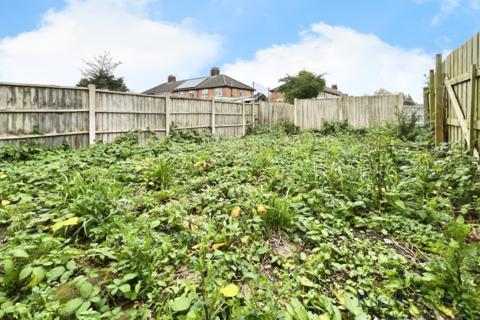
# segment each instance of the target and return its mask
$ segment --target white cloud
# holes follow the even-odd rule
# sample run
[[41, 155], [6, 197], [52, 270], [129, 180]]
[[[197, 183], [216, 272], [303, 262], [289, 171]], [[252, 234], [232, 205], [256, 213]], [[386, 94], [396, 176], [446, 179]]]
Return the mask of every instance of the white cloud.
[[457, 9], [462, 8], [464, 12], [470, 13], [471, 9], [476, 10], [480, 9], [480, 0], [412, 0], [420, 5], [424, 3], [429, 1], [433, 1], [437, 2], [440, 6], [440, 12], [432, 19], [431, 24], [438, 24], [442, 20], [448, 16], [456, 12]]
[[20, 34], [12, 38], [8, 37], [0, 40], [0, 81], [65, 85], [75, 85], [80, 79], [78, 68], [83, 66], [81, 59], [90, 60], [95, 55], [109, 51], [115, 60], [125, 62], [117, 70], [117, 75], [126, 77], [127, 86], [136, 91], [141, 92], [166, 81], [167, 74], [175, 74], [181, 78], [193, 76], [202, 68], [216, 60], [222, 51], [222, 37], [218, 35], [201, 34], [194, 31], [188, 20], [179, 25], [149, 20], [146, 5], [152, 0], [88, 0], [82, 1], [70, 0], [65, 8], [58, 12], [47, 12], [37, 30]]
[[346, 27], [333, 27], [322, 22], [311, 26], [310, 32], [300, 33], [300, 42], [292, 44], [277, 45], [257, 51], [254, 59], [249, 61], [239, 60], [232, 64], [226, 64], [221, 68], [225, 73], [246, 83], [257, 82], [268, 85], [272, 88], [278, 85], [277, 80], [287, 74], [294, 74], [301, 70], [305, 69], [319, 73], [326, 72], [327, 85], [337, 84], [340, 91], [353, 95], [373, 94], [376, 89], [382, 87], [392, 91], [398, 91], [409, 93], [415, 98], [422, 94], [422, 80], [424, 74], [434, 67], [434, 58], [420, 49], [405, 49], [387, 44], [372, 34], [363, 34]]

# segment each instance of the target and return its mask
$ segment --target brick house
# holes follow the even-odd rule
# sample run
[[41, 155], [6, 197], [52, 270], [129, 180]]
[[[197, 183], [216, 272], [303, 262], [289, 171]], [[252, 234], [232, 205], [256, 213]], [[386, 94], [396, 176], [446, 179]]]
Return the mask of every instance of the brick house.
[[[348, 94], [345, 94], [339, 91], [338, 90], [338, 86], [336, 85], [332, 85], [332, 87], [324, 87], [324, 90], [318, 95], [316, 99], [331, 99], [338, 98], [341, 96], [348, 96]], [[280, 101], [278, 102], [284, 101], [284, 96], [282, 92], [275, 92], [276, 88], [270, 90], [271, 94], [271, 99], [274, 101]]]
[[172, 75], [168, 76], [168, 81], [144, 92], [144, 94], [155, 94], [160, 95], [168, 93], [172, 96], [183, 97], [205, 98], [220, 97], [243, 97], [252, 95], [254, 93], [255, 89], [236, 80], [226, 75], [220, 73], [220, 69], [215, 67], [211, 68], [211, 75], [208, 77], [197, 78], [177, 81], [175, 76]]

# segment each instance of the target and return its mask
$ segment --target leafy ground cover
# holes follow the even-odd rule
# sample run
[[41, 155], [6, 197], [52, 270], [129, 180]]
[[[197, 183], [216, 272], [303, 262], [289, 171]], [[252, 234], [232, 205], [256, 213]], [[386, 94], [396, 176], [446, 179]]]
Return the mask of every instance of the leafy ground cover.
[[97, 144], [81, 151], [65, 148], [43, 149], [33, 146], [0, 148], [0, 316], [6, 319], [299, 319], [410, 319], [415, 316], [426, 319], [480, 319], [478, 199], [479, 189], [477, 163], [457, 146], [447, 145], [433, 151], [430, 140], [417, 135], [414, 142], [401, 141], [396, 127], [355, 130], [344, 123], [328, 123], [324, 132], [299, 132], [289, 123], [272, 129], [259, 129], [244, 138], [221, 140], [189, 133], [142, 147], [136, 145], [136, 133], [130, 133], [111, 144]]

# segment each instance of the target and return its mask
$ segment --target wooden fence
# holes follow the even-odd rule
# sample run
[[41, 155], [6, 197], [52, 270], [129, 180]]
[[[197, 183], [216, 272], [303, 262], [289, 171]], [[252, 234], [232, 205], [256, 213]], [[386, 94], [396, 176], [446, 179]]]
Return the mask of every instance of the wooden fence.
[[[259, 109], [259, 119], [261, 124], [269, 124], [271, 119], [272, 124], [278, 123], [282, 118], [293, 122], [302, 129], [322, 129], [323, 121], [339, 121], [348, 120], [349, 124], [355, 127], [364, 127], [374, 124], [378, 125], [383, 124], [387, 121], [396, 122], [395, 107], [397, 105], [400, 111], [403, 107], [403, 94], [398, 95], [378, 96], [346, 97], [341, 97], [337, 99], [301, 99], [296, 100], [294, 105], [282, 103], [273, 103], [261, 102]], [[269, 112], [271, 115], [269, 119]]]
[[37, 139], [42, 141], [41, 146], [57, 146], [67, 141], [70, 142], [72, 148], [84, 148], [96, 141], [112, 142], [118, 136], [135, 129], [142, 129], [141, 145], [148, 141], [148, 127], [161, 139], [172, 130], [182, 131], [195, 129], [201, 132], [212, 132], [222, 137], [243, 136], [248, 127], [259, 121], [252, 116], [258, 117], [259, 105], [234, 102], [224, 102], [220, 100], [148, 95], [96, 90], [94, 86], [87, 88], [5, 83], [0, 83], [0, 145], [13, 144], [17, 145], [22, 141]]
[[147, 143], [150, 134], [154, 132], [161, 140], [172, 130], [197, 130], [201, 133], [212, 132], [222, 137], [244, 136], [248, 127], [255, 124], [266, 125], [275, 124], [282, 120], [291, 121], [303, 129], [322, 129], [323, 120], [335, 121], [346, 120], [355, 127], [362, 127], [394, 120], [395, 105], [402, 109], [403, 103], [403, 95], [351, 97], [342, 97], [338, 99], [316, 99], [296, 100], [294, 105], [272, 102], [250, 103], [228, 102], [212, 99], [187, 98], [126, 93], [98, 90], [92, 85], [86, 88], [4, 83], [0, 83], [0, 145], [15, 144], [28, 140], [39, 139], [42, 146], [57, 146], [68, 141], [73, 148], [84, 148], [96, 141], [113, 142], [117, 136], [138, 129], [142, 130], [141, 144]]
[[435, 135], [436, 145], [445, 142], [463, 141], [470, 154], [478, 157], [480, 123], [478, 110], [479, 86], [477, 79], [480, 75], [477, 66], [480, 66], [480, 51], [479, 47], [480, 39], [480, 33], [477, 33], [461, 46], [448, 55], [443, 62], [441, 53], [436, 55], [436, 66], [435, 70], [430, 70], [430, 85], [428, 98], [430, 109], [430, 118], [435, 124]]

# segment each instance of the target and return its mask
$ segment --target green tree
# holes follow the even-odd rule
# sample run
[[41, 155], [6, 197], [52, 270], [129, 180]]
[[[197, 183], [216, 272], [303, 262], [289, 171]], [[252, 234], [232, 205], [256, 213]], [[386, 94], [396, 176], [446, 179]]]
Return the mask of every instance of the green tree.
[[287, 74], [287, 76], [283, 78], [279, 79], [279, 83], [284, 83], [276, 89], [276, 92], [283, 92], [286, 102], [293, 104], [295, 98], [302, 99], [306, 99], [315, 98], [322, 92], [324, 88], [326, 83], [324, 78], [324, 74], [317, 74], [305, 70], [301, 70], [297, 75], [292, 76]]
[[129, 90], [125, 83], [123, 77], [116, 78], [113, 73], [114, 71], [123, 62], [113, 62], [113, 59], [108, 51], [103, 54], [98, 56], [94, 56], [94, 61], [89, 61], [81, 60], [86, 64], [86, 68], [80, 69], [82, 76], [81, 80], [77, 83], [76, 87], [86, 87], [90, 84], [94, 84], [99, 89], [114, 91], [127, 92]]

